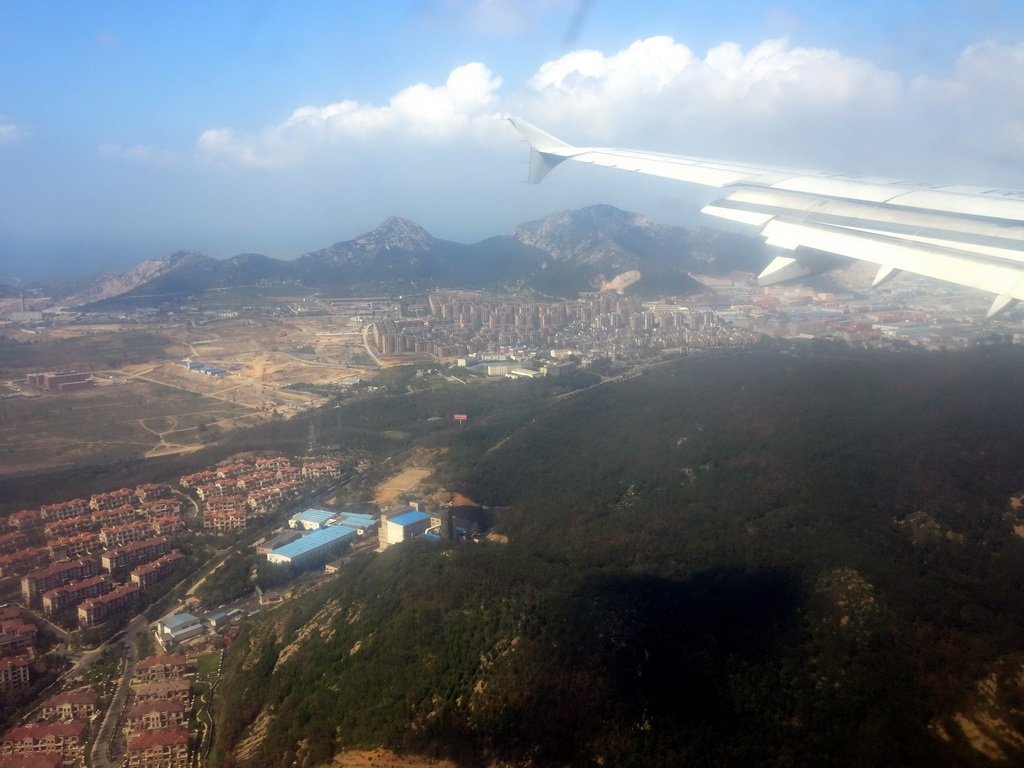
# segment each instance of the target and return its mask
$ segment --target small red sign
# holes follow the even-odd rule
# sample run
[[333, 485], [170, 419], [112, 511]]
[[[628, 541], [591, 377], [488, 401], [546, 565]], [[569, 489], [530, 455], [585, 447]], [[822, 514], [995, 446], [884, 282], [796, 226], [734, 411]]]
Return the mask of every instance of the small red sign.
[[456, 420], [464, 421], [467, 420], [468, 416], [464, 414], [457, 414], [452, 417]]

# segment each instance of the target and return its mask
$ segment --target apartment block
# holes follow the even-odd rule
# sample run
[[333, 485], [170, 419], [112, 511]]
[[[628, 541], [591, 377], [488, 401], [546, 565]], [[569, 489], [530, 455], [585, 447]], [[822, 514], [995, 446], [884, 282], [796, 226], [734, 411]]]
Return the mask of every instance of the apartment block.
[[185, 526], [181, 517], [176, 514], [155, 517], [151, 521], [152, 528], [156, 534], [165, 536], [179, 533], [185, 530]]
[[135, 671], [135, 682], [144, 683], [162, 680], [183, 678], [186, 670], [186, 657], [180, 654], [163, 654], [144, 658], [137, 663]]
[[143, 503], [159, 499], [171, 498], [173, 494], [169, 485], [162, 483], [158, 484], [146, 484], [138, 486], [134, 489], [136, 497]]
[[302, 464], [302, 476], [306, 479], [335, 478], [340, 478], [342, 473], [341, 462], [330, 459], [329, 461], [306, 463]]
[[240, 530], [244, 529], [247, 525], [248, 521], [248, 513], [245, 508], [220, 511], [203, 512], [203, 528], [210, 531], [221, 532]]
[[86, 720], [96, 712], [99, 701], [97, 694], [87, 689], [58, 693], [45, 701], [41, 706], [41, 716], [47, 720], [60, 720], [64, 721], [79, 720]]
[[190, 475], [182, 476], [179, 481], [183, 487], [193, 489], [203, 485], [209, 484], [214, 482], [218, 479], [217, 472], [204, 471]]
[[152, 535], [152, 526], [148, 521], [138, 521], [108, 528], [101, 528], [100, 539], [103, 544], [109, 548], [122, 547], [128, 544], [146, 539]]
[[13, 530], [24, 531], [41, 527], [43, 523], [43, 519], [39, 510], [21, 510], [21, 511], [13, 513], [8, 517], [8, 524]]
[[128, 740], [126, 764], [128, 768], [185, 768], [188, 764], [188, 733], [180, 727], [144, 731]]
[[48, 565], [52, 559], [47, 547], [30, 547], [10, 554], [0, 555], [0, 577], [19, 576], [31, 571]]
[[91, 532], [83, 532], [65, 538], [57, 539], [48, 542], [47, 548], [52, 559], [56, 560], [78, 558], [91, 554], [101, 547], [98, 534]]
[[150, 537], [115, 549], [109, 550], [101, 555], [101, 567], [108, 571], [111, 575], [117, 575], [134, 567], [151, 562], [166, 554], [170, 551], [170, 541], [164, 537]]
[[91, 516], [94, 524], [101, 528], [124, 524], [128, 523], [138, 518], [139, 515], [131, 504], [124, 504], [112, 508], [100, 510], [93, 512]]
[[40, 604], [39, 599], [43, 593], [60, 586], [95, 576], [99, 574], [99, 561], [92, 558], [83, 558], [75, 561], [57, 563], [46, 568], [32, 572], [21, 579], [22, 596], [26, 605], [36, 606]]
[[8, 554], [16, 551], [24, 547], [28, 539], [25, 534], [18, 532], [9, 532], [11, 533], [0, 534], [0, 554]]
[[213, 512], [240, 508], [245, 506], [246, 500], [244, 496], [235, 495], [216, 497], [207, 499], [205, 503], [205, 510]]
[[131, 506], [136, 497], [133, 489], [123, 488], [112, 492], [91, 495], [89, 504], [90, 508], [95, 511], [99, 511], [113, 509], [127, 505]]
[[112, 590], [112, 586], [105, 576], [95, 576], [52, 589], [42, 595], [43, 612], [50, 615], [62, 610], [76, 606], [84, 600], [106, 594]]
[[83, 756], [87, 727], [83, 721], [70, 721], [72, 722], [40, 723], [17, 727], [8, 732], [0, 741], [0, 754], [6, 755], [29, 756], [41, 753], [60, 753], [63, 765], [68, 766], [80, 761]]
[[[0, 616], [0, 656], [7, 657], [25, 655], [32, 655], [38, 632], [36, 625], [23, 619], [18, 615], [11, 616], [4, 611], [4, 616]], [[19, 613], [15, 607], [14, 614]]]
[[80, 516], [51, 522], [46, 524], [44, 528], [44, 534], [47, 539], [58, 539], [67, 538], [78, 533], [94, 529], [95, 525], [90, 516]]
[[88, 515], [90, 511], [89, 502], [86, 500], [77, 498], [72, 500], [50, 505], [45, 505], [40, 508], [40, 515], [47, 522]]
[[185, 562], [185, 557], [179, 550], [175, 550], [153, 562], [139, 567], [131, 572], [131, 583], [142, 589], [146, 589], [156, 583], [173, 574]]
[[176, 498], [161, 498], [141, 503], [139, 509], [139, 513], [146, 518], [151, 520], [158, 517], [169, 515], [177, 515], [182, 513], [182, 501]]
[[190, 683], [184, 678], [170, 678], [168, 679], [159, 679], [133, 686], [133, 695], [136, 703], [157, 699], [175, 699], [187, 706], [190, 700]]
[[[0, 659], [0, 692], [7, 692], [26, 687], [30, 685], [30, 659], [24, 656], [17, 656]], [[4, 753], [0, 749], [0, 754]]]
[[126, 711], [125, 719], [126, 729], [129, 735], [134, 735], [144, 731], [175, 727], [187, 725], [188, 717], [188, 712], [184, 704], [176, 700], [165, 700], [155, 699], [137, 704]]
[[105, 594], [85, 600], [78, 605], [78, 616], [79, 626], [83, 628], [91, 627], [101, 623], [110, 617], [120, 612], [135, 609], [141, 602], [141, 590], [139, 586], [132, 584], [128, 584], [119, 587]]

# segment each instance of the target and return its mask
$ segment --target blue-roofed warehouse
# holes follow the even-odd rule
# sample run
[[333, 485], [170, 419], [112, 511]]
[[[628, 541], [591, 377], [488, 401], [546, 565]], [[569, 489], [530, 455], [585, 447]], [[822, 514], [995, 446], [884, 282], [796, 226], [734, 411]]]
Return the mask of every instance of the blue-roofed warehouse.
[[324, 527], [330, 519], [334, 517], [335, 513], [324, 510], [309, 509], [292, 516], [289, 520], [288, 524], [290, 528], [297, 529], [316, 530]]
[[346, 512], [338, 515], [337, 520], [340, 524], [347, 525], [354, 528], [361, 534], [377, 525], [378, 519], [376, 516], [367, 514]]
[[344, 525], [337, 525], [317, 530], [291, 543], [272, 551], [267, 554], [267, 560], [272, 563], [298, 563], [330, 552], [332, 548], [338, 547], [356, 537], [357, 533], [355, 529]]

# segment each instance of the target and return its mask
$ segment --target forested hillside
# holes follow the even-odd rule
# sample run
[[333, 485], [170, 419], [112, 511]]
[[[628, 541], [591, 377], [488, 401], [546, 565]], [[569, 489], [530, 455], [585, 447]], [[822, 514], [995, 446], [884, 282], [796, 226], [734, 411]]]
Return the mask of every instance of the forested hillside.
[[510, 541], [444, 547], [415, 542], [358, 561], [332, 583], [255, 621], [229, 651], [220, 690], [216, 760], [220, 766], [320, 765], [344, 747], [385, 747], [450, 757], [465, 765], [928, 765], [1019, 765], [1024, 634], [1024, 544], [1010, 497], [1024, 488], [1024, 355], [1010, 347], [944, 355], [742, 355], [668, 363], [629, 381], [604, 385], [539, 406], [531, 401], [518, 422], [508, 416], [421, 439], [447, 449], [448, 462], [437, 477], [480, 502], [501, 507], [499, 529]]

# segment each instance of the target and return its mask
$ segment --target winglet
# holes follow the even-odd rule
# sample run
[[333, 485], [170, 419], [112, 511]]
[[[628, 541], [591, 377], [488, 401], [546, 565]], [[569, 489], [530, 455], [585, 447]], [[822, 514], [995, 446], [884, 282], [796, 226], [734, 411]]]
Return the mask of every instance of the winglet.
[[518, 118], [509, 116], [508, 120], [523, 136], [530, 143], [531, 151], [529, 182], [533, 184], [540, 183], [548, 172], [564, 160], [571, 152], [564, 152], [568, 150], [574, 150], [573, 146], [566, 143], [530, 124]]

